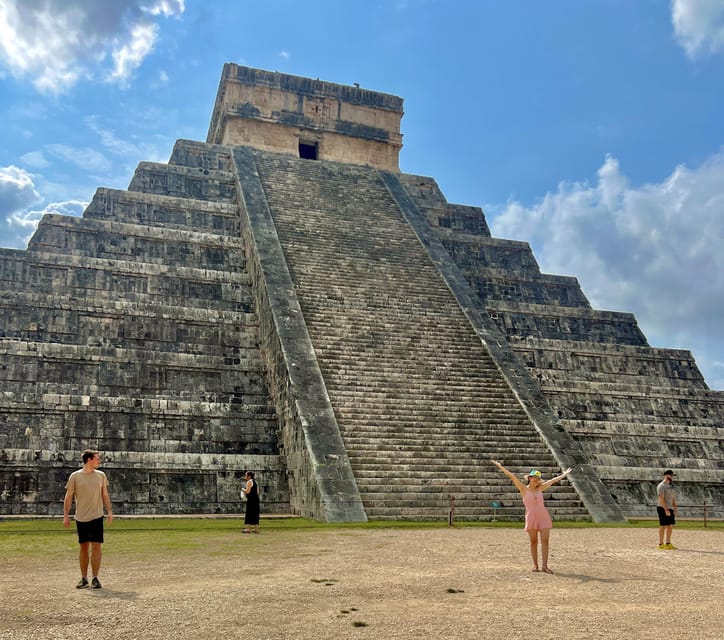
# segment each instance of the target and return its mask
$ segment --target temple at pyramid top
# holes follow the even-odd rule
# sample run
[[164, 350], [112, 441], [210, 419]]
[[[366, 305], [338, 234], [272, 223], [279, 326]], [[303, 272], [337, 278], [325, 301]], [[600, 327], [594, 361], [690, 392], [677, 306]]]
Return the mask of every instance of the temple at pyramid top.
[[229, 62], [224, 67], [206, 142], [214, 144], [250, 146], [265, 151], [280, 152], [307, 159], [330, 160], [399, 172], [399, 154], [402, 144], [400, 124], [403, 113], [403, 98], [360, 88], [240, 66]]

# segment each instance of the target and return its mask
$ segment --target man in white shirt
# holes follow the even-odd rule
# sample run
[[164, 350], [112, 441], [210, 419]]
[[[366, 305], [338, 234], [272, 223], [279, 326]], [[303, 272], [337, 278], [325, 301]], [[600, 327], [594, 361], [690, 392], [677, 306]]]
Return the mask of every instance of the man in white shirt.
[[657, 487], [658, 504], [657, 509], [659, 520], [659, 549], [664, 550], [673, 550], [677, 548], [671, 542], [672, 531], [675, 524], [675, 517], [678, 510], [673, 482], [674, 471], [670, 470], [665, 470], [662, 482]]

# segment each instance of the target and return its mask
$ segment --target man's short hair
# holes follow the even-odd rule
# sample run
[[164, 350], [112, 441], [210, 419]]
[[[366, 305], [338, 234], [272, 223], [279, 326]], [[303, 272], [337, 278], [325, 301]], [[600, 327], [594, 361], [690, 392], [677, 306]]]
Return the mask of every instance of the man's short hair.
[[82, 460], [83, 464], [88, 463], [86, 462], [90, 460], [100, 453], [99, 452], [95, 450], [93, 450], [87, 449], [83, 451], [82, 456]]

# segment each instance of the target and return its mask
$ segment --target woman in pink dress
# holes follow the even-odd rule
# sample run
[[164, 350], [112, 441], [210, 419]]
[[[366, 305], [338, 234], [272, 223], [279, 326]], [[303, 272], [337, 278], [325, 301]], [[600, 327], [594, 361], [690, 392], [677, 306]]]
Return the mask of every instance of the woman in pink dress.
[[[549, 544], [550, 531], [552, 527], [552, 520], [544, 504], [543, 492], [569, 475], [572, 469], [568, 468], [562, 474], [544, 482], [540, 471], [534, 469], [527, 475], [528, 485], [524, 484], [520, 479], [502, 465], [499, 461], [491, 460], [494, 465], [509, 477], [521, 494], [525, 508], [525, 529], [528, 533], [530, 541], [530, 548], [535, 572], [541, 571], [552, 574], [552, 570], [548, 566]], [[539, 569], [538, 558], [538, 545], [539, 533], [541, 541], [542, 569]]]

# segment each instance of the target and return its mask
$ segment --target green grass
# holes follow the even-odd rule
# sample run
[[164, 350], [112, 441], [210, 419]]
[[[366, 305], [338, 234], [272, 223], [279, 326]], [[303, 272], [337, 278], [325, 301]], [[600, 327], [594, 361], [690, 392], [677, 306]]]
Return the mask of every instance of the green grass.
[[[137, 557], [160, 552], [181, 553], [223, 553], [226, 546], [234, 541], [243, 524], [242, 518], [119, 518], [105, 528], [106, 539], [114, 553], [130, 553]], [[64, 530], [61, 518], [47, 519], [0, 520], [0, 558], [42, 558], [54, 553], [66, 553], [77, 548], [75, 524]], [[289, 535], [308, 530], [440, 529], [448, 528], [448, 521], [432, 522], [400, 521], [372, 521], [365, 523], [329, 524], [301, 518], [274, 518], [261, 521], [262, 534]], [[631, 520], [627, 525], [594, 524], [589, 522], [555, 521], [555, 528], [658, 528], [657, 520]], [[460, 522], [455, 524], [455, 528], [522, 528], [522, 522]], [[677, 524], [677, 529], [704, 530], [703, 521], [684, 521]], [[707, 530], [724, 532], [724, 521], [709, 521]], [[263, 535], [253, 538], [255, 544], [266, 544], [267, 538]]]
[[[190, 532], [217, 532], [238, 531], [243, 525], [243, 518], [183, 517], [174, 518], [136, 517], [132, 518], [117, 516], [111, 525], [106, 524], [105, 533], [143, 531]], [[262, 530], [282, 532], [315, 529], [356, 529], [360, 530], [379, 529], [433, 529], [448, 528], [448, 521], [400, 521], [374, 520], [363, 523], [325, 523], [303, 518], [262, 518]], [[72, 522], [69, 531], [63, 528], [61, 519], [3, 519], [0, 515], [0, 541], [8, 534], [55, 534], [62, 535], [75, 534], [75, 526]], [[555, 520], [554, 528], [657, 528], [659, 523], [654, 519], [631, 519], [627, 524], [607, 523], [597, 524], [592, 522]], [[454, 528], [520, 528], [523, 521], [503, 521], [489, 522], [455, 521]], [[676, 526], [681, 529], [705, 529], [702, 520], [680, 520]], [[724, 520], [708, 520], [707, 529], [724, 530]]]

